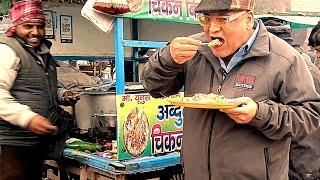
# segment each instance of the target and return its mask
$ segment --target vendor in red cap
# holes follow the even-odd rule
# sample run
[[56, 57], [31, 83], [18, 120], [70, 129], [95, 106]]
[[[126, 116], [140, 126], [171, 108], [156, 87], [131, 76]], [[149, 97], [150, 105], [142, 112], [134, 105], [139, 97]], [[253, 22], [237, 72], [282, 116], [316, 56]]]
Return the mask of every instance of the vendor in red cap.
[[289, 150], [292, 137], [300, 138], [318, 129], [320, 125], [320, 98], [315, 89], [312, 78], [301, 54], [284, 41], [270, 34], [261, 20], [255, 20], [253, 14], [254, 0], [202, 0], [196, 9], [204, 32], [187, 37], [175, 37], [170, 44], [160, 50], [150, 57], [143, 70], [141, 79], [146, 89], [155, 97], [167, 96], [177, 93], [183, 86], [185, 96], [192, 96], [198, 93], [207, 94], [211, 93], [222, 95], [240, 106], [229, 109], [202, 109], [184, 108], [183, 145], [181, 154], [186, 180], [256, 179], [287, 180], [289, 165]]
[[[9, 16], [13, 26], [8, 29], [6, 35], [0, 35], [0, 137], [0, 180], [18, 180], [22, 179], [31, 180], [40, 180], [42, 176], [43, 164], [45, 158], [47, 158], [47, 147], [52, 145], [55, 141], [55, 137], [62, 132], [62, 111], [58, 111], [58, 100], [57, 83], [56, 64], [49, 51], [51, 43], [44, 39], [45, 31], [45, 19], [41, 1], [37, 0], [25, 0], [16, 2], [9, 11]], [[61, 97], [67, 91], [60, 91]]]

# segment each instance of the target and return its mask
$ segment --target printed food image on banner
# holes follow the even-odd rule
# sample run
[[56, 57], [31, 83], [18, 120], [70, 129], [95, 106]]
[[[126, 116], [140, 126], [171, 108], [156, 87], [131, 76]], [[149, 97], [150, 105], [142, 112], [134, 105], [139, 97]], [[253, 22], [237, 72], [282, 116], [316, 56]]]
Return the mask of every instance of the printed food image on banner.
[[124, 130], [123, 134], [123, 138], [125, 142], [125, 146], [129, 154], [133, 156], [139, 156], [146, 149], [148, 137], [149, 137], [149, 128], [147, 116], [143, 110], [136, 107], [137, 108], [133, 108], [125, 120], [123, 124], [123, 130]]
[[183, 108], [178, 106], [171, 105], [166, 99], [157, 99], [153, 98], [148, 94], [127, 94], [123, 95], [117, 95], [117, 137], [118, 147], [117, 151], [119, 160], [128, 159], [138, 157], [147, 156], [181, 150], [183, 130]]

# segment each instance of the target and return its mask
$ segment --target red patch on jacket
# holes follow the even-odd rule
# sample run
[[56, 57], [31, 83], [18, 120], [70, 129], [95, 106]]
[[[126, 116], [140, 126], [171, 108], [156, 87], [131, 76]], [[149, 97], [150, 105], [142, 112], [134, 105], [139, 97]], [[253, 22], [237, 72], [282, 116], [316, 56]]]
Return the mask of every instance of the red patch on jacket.
[[255, 76], [246, 75], [242, 74], [237, 74], [235, 78], [235, 82], [233, 87], [236, 88], [244, 89], [248, 90], [252, 90], [254, 87], [255, 80]]

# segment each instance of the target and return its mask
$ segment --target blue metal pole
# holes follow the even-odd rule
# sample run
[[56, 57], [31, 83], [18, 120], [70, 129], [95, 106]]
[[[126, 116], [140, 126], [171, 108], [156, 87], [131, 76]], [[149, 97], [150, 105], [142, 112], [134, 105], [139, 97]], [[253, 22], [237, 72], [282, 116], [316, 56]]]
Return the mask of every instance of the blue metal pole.
[[[133, 63], [134, 82], [139, 82], [139, 75], [138, 70], [139, 62], [135, 59], [138, 58], [138, 47], [134, 47], [132, 48], [133, 52], [133, 57], [135, 60]], [[139, 39], [138, 28], [138, 20], [134, 19], [131, 20], [132, 28], [132, 38], [133, 40], [137, 40]]]
[[125, 82], [124, 63], [124, 47], [122, 43], [123, 39], [123, 18], [115, 18], [114, 31], [115, 37], [114, 35], [115, 53], [115, 58], [116, 78], [116, 94], [119, 95], [124, 94], [125, 92]]

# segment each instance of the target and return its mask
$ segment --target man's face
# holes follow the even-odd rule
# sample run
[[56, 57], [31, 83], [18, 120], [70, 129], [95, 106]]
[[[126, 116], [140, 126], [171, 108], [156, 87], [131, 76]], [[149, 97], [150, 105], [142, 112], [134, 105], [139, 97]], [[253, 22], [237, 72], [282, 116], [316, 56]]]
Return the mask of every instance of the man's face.
[[45, 24], [43, 23], [28, 22], [24, 22], [24, 23], [17, 25], [16, 30], [16, 35], [23, 40], [28, 44], [33, 47], [37, 47], [39, 46], [42, 39], [44, 38], [45, 34]]
[[[219, 39], [221, 43], [219, 46], [210, 47], [212, 51], [216, 56], [224, 58], [234, 54], [241, 46], [245, 44], [251, 35], [253, 31], [252, 26], [253, 28], [253, 16], [251, 12], [245, 11], [236, 11], [232, 12], [227, 12], [212, 13], [207, 16], [210, 22], [208, 25], [203, 24], [205, 35], [209, 42], [215, 39]], [[225, 20], [228, 19], [228, 21]]]

